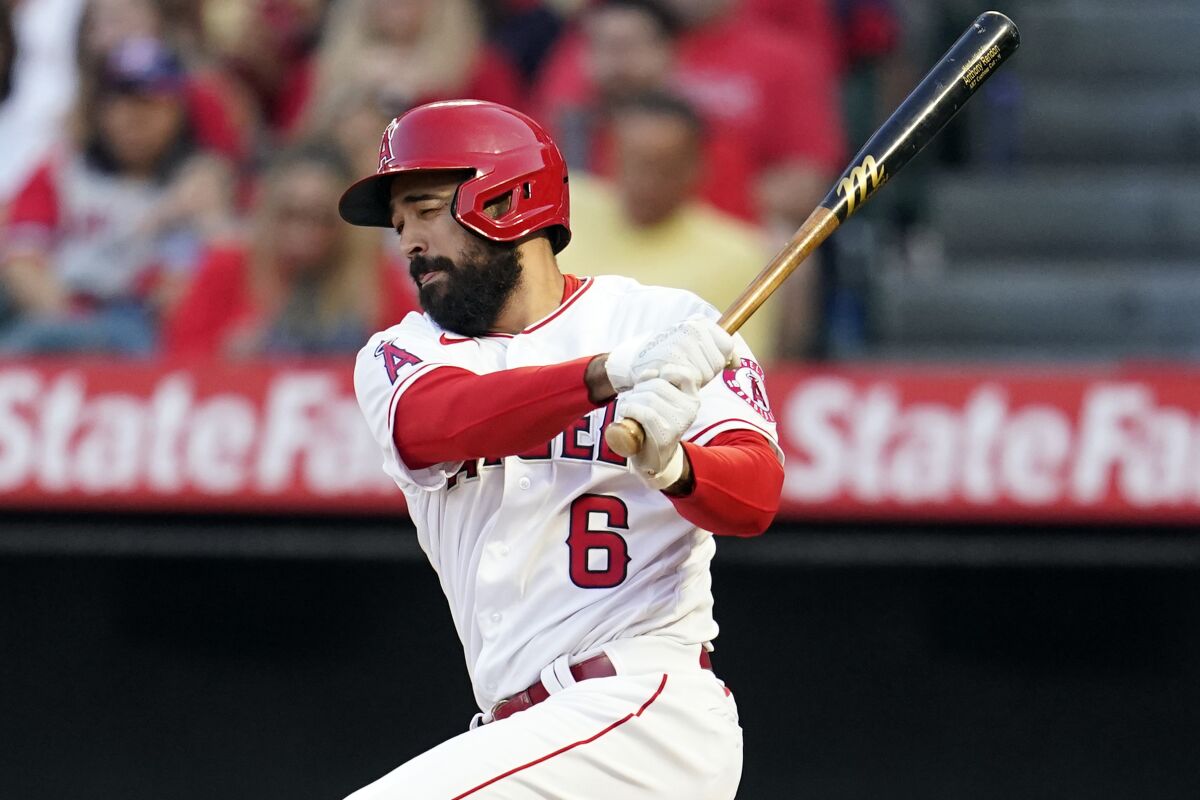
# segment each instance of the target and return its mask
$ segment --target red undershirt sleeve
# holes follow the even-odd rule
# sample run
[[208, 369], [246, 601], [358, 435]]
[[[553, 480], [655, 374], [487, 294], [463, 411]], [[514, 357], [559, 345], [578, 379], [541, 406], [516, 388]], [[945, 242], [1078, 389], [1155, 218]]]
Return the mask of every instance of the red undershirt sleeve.
[[744, 537], [757, 536], [766, 530], [778, 510], [784, 474], [783, 468], [770, 445], [762, 435], [748, 430], [735, 430], [719, 434], [705, 446], [683, 443], [690, 464], [695, 487], [688, 495], [680, 497], [667, 495], [680, 515], [701, 528], [717, 534]]
[[553, 365], [512, 369], [481, 375], [455, 367], [441, 367], [420, 378], [401, 395], [396, 405], [392, 439], [401, 458], [410, 469], [422, 469], [438, 463], [509, 456], [525, 452], [547, 442], [585, 414], [600, 406], [590, 400], [584, 378], [586, 369], [593, 356]]

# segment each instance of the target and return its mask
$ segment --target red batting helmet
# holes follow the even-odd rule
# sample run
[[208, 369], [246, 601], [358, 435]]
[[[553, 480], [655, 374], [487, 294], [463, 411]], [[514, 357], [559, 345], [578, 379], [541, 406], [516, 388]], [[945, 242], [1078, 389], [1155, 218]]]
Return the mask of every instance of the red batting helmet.
[[[390, 186], [393, 175], [413, 170], [469, 170], [475, 173], [459, 186], [452, 209], [456, 219], [470, 230], [492, 241], [512, 242], [538, 230], [547, 229], [554, 252], [560, 252], [570, 240], [567, 168], [559, 150], [544, 129], [528, 116], [502, 105], [482, 101], [462, 100], [432, 103], [413, 108], [391, 122], [382, 135], [378, 172], [352, 185], [341, 198], [338, 209], [343, 219], [354, 225], [391, 227]], [[484, 212], [485, 205], [505, 197], [512, 198], [508, 210], [496, 219]]]

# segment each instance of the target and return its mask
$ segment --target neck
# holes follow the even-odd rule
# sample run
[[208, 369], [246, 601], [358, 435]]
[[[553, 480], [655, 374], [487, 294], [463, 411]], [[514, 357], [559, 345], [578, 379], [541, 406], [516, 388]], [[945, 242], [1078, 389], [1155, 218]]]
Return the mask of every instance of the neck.
[[558, 267], [547, 238], [539, 237], [520, 245], [522, 270], [521, 279], [496, 321], [494, 329], [500, 332], [516, 334], [548, 315], [561, 304], [564, 287], [564, 278]]

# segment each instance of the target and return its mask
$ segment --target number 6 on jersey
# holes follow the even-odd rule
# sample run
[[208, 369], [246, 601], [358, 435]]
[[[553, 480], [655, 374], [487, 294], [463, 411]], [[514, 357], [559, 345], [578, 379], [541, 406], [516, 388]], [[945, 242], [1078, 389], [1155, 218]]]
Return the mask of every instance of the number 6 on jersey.
[[[611, 529], [628, 530], [628, 508], [618, 497], [607, 495], [583, 494], [571, 503], [569, 536], [566, 541], [569, 549], [569, 572], [572, 582], [581, 588], [612, 588], [623, 582], [627, 574], [627, 565], [630, 560], [626, 541], [622, 535]], [[593, 516], [604, 516], [603, 528], [592, 528]]]

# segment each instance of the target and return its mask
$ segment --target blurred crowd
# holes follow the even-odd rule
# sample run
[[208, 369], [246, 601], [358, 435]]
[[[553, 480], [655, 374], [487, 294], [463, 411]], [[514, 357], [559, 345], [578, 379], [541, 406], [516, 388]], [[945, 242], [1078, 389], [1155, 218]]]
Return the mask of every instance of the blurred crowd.
[[[902, 52], [900, 10], [888, 0], [0, 0], [0, 355], [91, 353], [245, 358], [354, 352], [371, 332], [398, 320], [417, 303], [393, 234], [341, 224], [335, 204], [345, 185], [375, 169], [380, 134], [390, 118], [421, 102], [466, 97], [501, 102], [527, 112], [551, 129], [572, 169], [573, 242], [559, 258], [565, 271], [581, 274], [624, 273], [646, 282], [688, 287], [719, 307], [731, 301], [819, 201], [873, 122], [874, 109], [856, 113], [848, 87]], [[811, 355], [822, 311], [812, 279], [796, 281], [743, 331], [763, 360]]]

